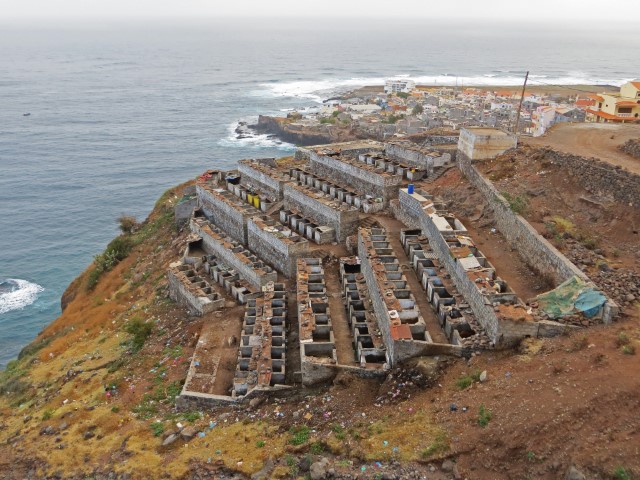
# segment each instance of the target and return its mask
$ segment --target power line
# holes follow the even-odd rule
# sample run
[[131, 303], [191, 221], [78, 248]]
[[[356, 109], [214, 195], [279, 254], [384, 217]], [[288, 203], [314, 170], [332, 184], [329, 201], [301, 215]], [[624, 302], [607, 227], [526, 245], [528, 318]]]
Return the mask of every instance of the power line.
[[592, 90], [587, 90], [579, 89], [565, 85], [561, 85], [553, 84], [548, 83], [537, 80], [531, 80], [530, 78], [529, 82], [534, 83], [539, 83], [544, 85], [556, 87], [586, 93], [598, 93], [598, 91]]

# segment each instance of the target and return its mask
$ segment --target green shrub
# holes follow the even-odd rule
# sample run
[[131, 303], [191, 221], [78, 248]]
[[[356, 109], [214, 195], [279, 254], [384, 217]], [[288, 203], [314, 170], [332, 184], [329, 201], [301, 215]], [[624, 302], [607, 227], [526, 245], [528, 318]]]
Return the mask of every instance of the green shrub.
[[325, 445], [321, 442], [315, 442], [311, 444], [310, 449], [310, 453], [315, 454], [313, 455], [318, 455], [322, 454], [325, 450]]
[[621, 466], [618, 466], [614, 471], [613, 475], [616, 480], [632, 480], [632, 478], [625, 468]]
[[508, 192], [501, 192], [503, 196], [507, 202], [510, 209], [515, 213], [519, 215], [524, 215], [528, 209], [529, 205], [528, 199], [526, 195], [513, 195]]
[[297, 427], [293, 427], [289, 430], [292, 435], [289, 441], [290, 444], [298, 446], [303, 444], [307, 442], [310, 434], [310, 429], [305, 425]]
[[152, 431], [154, 436], [158, 437], [164, 433], [164, 426], [162, 422], [155, 422], [150, 424], [150, 427]]
[[132, 234], [134, 230], [138, 227], [138, 222], [134, 216], [130, 216], [122, 214], [118, 219], [119, 228], [122, 233], [126, 235]]
[[125, 324], [124, 330], [133, 336], [131, 343], [133, 351], [136, 352], [140, 350], [152, 332], [154, 325], [150, 322], [146, 322], [138, 318], [134, 318]]
[[128, 236], [121, 235], [112, 240], [108, 245], [104, 252], [94, 257], [94, 267], [89, 274], [87, 282], [87, 289], [90, 290], [94, 288], [102, 274], [110, 270], [129, 255], [134, 244], [133, 240]]
[[478, 419], [478, 423], [482, 428], [486, 427], [492, 418], [492, 413], [490, 410], [486, 409], [484, 405], [482, 403], [480, 406]]

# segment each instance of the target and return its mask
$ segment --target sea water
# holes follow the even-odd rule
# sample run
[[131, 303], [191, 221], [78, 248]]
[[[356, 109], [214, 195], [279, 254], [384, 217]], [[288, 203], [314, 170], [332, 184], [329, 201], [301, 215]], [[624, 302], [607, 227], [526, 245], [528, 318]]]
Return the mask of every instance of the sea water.
[[100, 24], [96, 23], [0, 25], [0, 369], [60, 313], [60, 297], [64, 290], [117, 233], [117, 217], [124, 213], [144, 219], [161, 193], [209, 168], [231, 168], [241, 158], [287, 155], [294, 147], [263, 135], [237, 139], [234, 131], [239, 121], [255, 121], [258, 114], [281, 114], [291, 108], [316, 105], [330, 96], [364, 85], [380, 84], [390, 76], [408, 76], [420, 83], [444, 85], [519, 85], [528, 69], [532, 84], [618, 84], [640, 75], [637, 68], [640, 34], [614, 28], [604, 32], [600, 26], [485, 25], [402, 21], [290, 19], [277, 21], [265, 20]]

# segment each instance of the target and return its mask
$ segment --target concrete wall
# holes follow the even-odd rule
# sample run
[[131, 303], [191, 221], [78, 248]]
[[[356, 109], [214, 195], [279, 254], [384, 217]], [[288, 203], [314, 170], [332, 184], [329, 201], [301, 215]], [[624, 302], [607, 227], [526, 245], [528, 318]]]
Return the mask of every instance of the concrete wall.
[[284, 205], [285, 209], [296, 210], [300, 212], [302, 216], [312, 219], [319, 225], [326, 225], [334, 228], [338, 242], [343, 242], [349, 236], [356, 232], [359, 220], [359, 214], [358, 209], [346, 210], [336, 210], [313, 198], [306, 195], [292, 186], [288, 184], [284, 186]]
[[431, 175], [435, 167], [443, 166], [445, 164], [451, 162], [451, 155], [447, 153], [445, 154], [436, 154], [424, 153], [416, 149], [410, 148], [398, 144], [390, 143], [385, 145], [385, 154], [391, 157], [401, 159], [405, 163], [411, 166], [425, 169], [427, 171], [427, 175]]
[[463, 128], [460, 132], [458, 147], [459, 152], [474, 160], [493, 158], [499, 154], [509, 149], [517, 146], [517, 137], [506, 133], [498, 129], [486, 128]]
[[278, 237], [277, 234], [264, 230], [257, 225], [251, 218], [248, 222], [248, 248], [266, 262], [273, 266], [279, 271], [289, 278], [295, 278], [297, 259], [306, 255], [309, 250], [309, 245], [307, 240], [295, 234], [295, 238], [300, 240], [294, 243], [287, 238]]
[[337, 158], [324, 155], [320, 155], [312, 151], [310, 153], [310, 167], [314, 174], [324, 177], [338, 184], [347, 184], [356, 191], [365, 192], [370, 196], [383, 198], [385, 205], [390, 200], [397, 197], [397, 190], [402, 181], [402, 177], [398, 175], [382, 175], [363, 168], [344, 162]]

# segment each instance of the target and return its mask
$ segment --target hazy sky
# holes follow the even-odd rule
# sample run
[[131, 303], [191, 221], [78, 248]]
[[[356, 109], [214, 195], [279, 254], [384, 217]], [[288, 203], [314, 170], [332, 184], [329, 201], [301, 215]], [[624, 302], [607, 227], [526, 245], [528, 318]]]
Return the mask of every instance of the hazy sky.
[[616, 0], [609, 2], [598, 0], [538, 0], [530, 2], [519, 0], [404, 0], [400, 2], [377, 0], [167, 0], [0, 0], [0, 19], [33, 18], [47, 19], [116, 18], [123, 19], [147, 18], [192, 17], [203, 18], [255, 16], [273, 17], [282, 16], [296, 17], [307, 16], [337, 18], [391, 17], [426, 18], [471, 18], [531, 21], [578, 22], [596, 20], [603, 23], [620, 22], [640, 22], [640, 11], [637, 0]]

